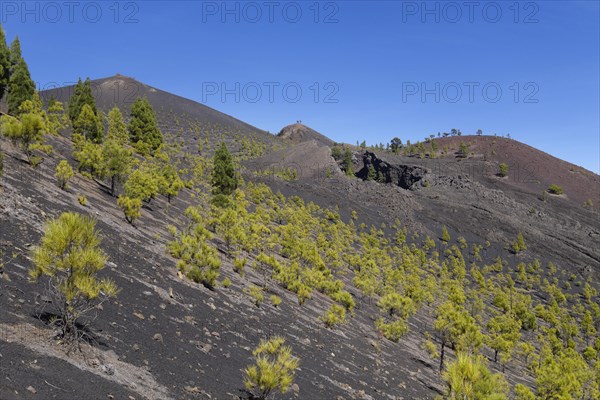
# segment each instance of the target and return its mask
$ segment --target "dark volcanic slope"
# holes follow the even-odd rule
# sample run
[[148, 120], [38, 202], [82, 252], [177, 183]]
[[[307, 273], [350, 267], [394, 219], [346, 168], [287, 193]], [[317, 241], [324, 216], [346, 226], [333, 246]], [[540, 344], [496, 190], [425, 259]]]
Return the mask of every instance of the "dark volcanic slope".
[[[428, 399], [443, 389], [435, 368], [414, 336], [399, 346], [383, 341], [373, 328], [373, 315], [378, 314], [375, 304], [361, 302], [362, 312], [340, 330], [327, 330], [318, 318], [327, 305], [326, 296], [316, 292], [310, 303], [300, 307], [294, 294], [275, 285], [268, 291], [284, 299], [278, 309], [266, 304], [257, 309], [242, 290], [252, 283], [260, 283], [262, 277], [249, 267], [244, 278], [233, 272], [228, 258], [222, 256], [221, 278], [230, 277], [233, 286], [211, 291], [178, 275], [174, 260], [165, 253], [165, 244], [170, 236], [166, 230], [167, 224], [177, 224], [185, 209], [195, 202], [190, 191], [185, 190], [169, 204], [164, 198], [154, 200], [134, 227], [126, 223], [113, 198], [94, 182], [77, 175], [67, 193], [57, 188], [53, 177], [54, 169], [61, 158], [72, 151], [69, 139], [49, 137], [56, 151], [35, 170], [21, 161], [22, 155], [5, 140], [0, 141], [5, 155], [5, 175], [0, 182], [0, 244], [6, 255], [17, 254], [17, 258], [8, 262], [0, 279], [0, 358], [0, 399], [78, 399], [82, 397], [93, 399], [231, 399], [243, 398], [243, 370], [251, 361], [251, 351], [263, 337], [282, 334], [302, 359], [292, 390], [278, 399], [354, 399], [373, 400], [383, 398]], [[30, 247], [39, 241], [44, 221], [65, 211], [73, 211], [95, 216], [103, 237], [102, 248], [111, 256], [103, 275], [115, 280], [121, 291], [116, 300], [106, 303], [93, 324], [94, 346], [84, 345], [83, 355], [66, 356], [50, 330], [36, 317], [48, 307], [40, 297], [44, 286], [29, 283], [26, 272], [31, 266]], [[86, 193], [89, 205], [81, 206], [77, 200], [78, 193]], [[422, 321], [420, 316], [410, 323], [416, 334]], [[331, 205], [338, 200], [329, 198]]]
[[461, 137], [451, 137], [436, 139], [440, 150], [447, 146], [449, 155], [452, 159], [461, 142], [468, 144], [470, 152], [475, 155], [466, 160], [467, 164], [472, 161], [487, 161], [489, 171], [471, 171], [471, 174], [492, 175], [498, 172], [497, 167], [498, 163], [506, 163], [509, 167], [508, 179], [501, 180], [514, 189], [539, 194], [551, 184], [557, 184], [565, 189], [565, 198], [580, 207], [586, 200], [591, 199], [595, 205], [600, 203], [600, 176], [579, 166], [560, 159], [516, 140], [490, 136], [465, 136]]
[[[181, 97], [147, 85], [132, 78], [117, 74], [116, 76], [91, 81], [92, 92], [100, 109], [106, 113], [115, 105], [119, 106], [126, 117], [132, 104], [137, 97], [146, 97], [154, 108], [164, 127], [186, 126], [193, 122], [199, 122], [206, 126], [217, 126], [222, 129], [243, 133], [261, 133], [268, 136], [267, 133], [251, 125], [192, 100]], [[53, 96], [58, 100], [67, 103], [74, 90], [74, 85], [47, 90], [40, 93], [41, 97], [46, 100]]]
[[[388, 164], [394, 171], [381, 171], [394, 177], [383, 183], [364, 181], [370, 157], [362, 150], [354, 152], [354, 169], [359, 179], [349, 179], [338, 169], [328, 178], [325, 173], [332, 158], [326, 153], [315, 152], [306, 143], [284, 150], [282, 155], [267, 155], [265, 159], [298, 169], [300, 179], [290, 182], [274, 179], [265, 179], [266, 183], [288, 195], [297, 195], [321, 205], [339, 206], [342, 214], [356, 209], [370, 223], [388, 223], [398, 218], [410, 226], [436, 237], [444, 224], [456, 234], [464, 236], [470, 241], [488, 241], [498, 244], [499, 256], [511, 256], [507, 249], [519, 231], [532, 243], [530, 256], [560, 264], [566, 270], [584, 276], [591, 273], [598, 277], [600, 272], [600, 227], [597, 210], [600, 203], [600, 176], [514, 140], [487, 136], [466, 136], [436, 139], [439, 150], [436, 158], [396, 155], [389, 152], [375, 151], [377, 173], [383, 164]], [[539, 199], [551, 183], [564, 187], [565, 194], [558, 196], [546, 193], [545, 200]], [[465, 159], [456, 156], [460, 142], [469, 143], [469, 155]], [[497, 174], [501, 162], [509, 164], [508, 177], [500, 178]], [[592, 207], [583, 204], [587, 199], [592, 201]]]
[[[382, 339], [373, 325], [378, 307], [360, 296], [348, 275], [347, 288], [357, 300], [356, 316], [339, 329], [326, 329], [318, 318], [329, 304], [320, 292], [301, 308], [294, 295], [275, 284], [268, 290], [284, 299], [281, 307], [254, 306], [243, 290], [263, 278], [251, 267], [242, 279], [222, 253], [222, 278], [231, 278], [232, 286], [211, 291], [178, 275], [174, 260], [166, 254], [167, 224], [178, 224], [186, 207], [197, 203], [196, 193], [186, 189], [169, 204], [162, 196], [144, 208], [136, 228], [126, 223], [114, 200], [102, 186], [77, 174], [66, 193], [55, 186], [54, 169], [63, 157], [73, 163], [71, 142], [65, 137], [49, 137], [56, 151], [35, 170], [22, 161], [23, 155], [2, 137], [0, 143], [5, 154], [5, 175], [0, 181], [0, 245], [7, 261], [0, 282], [0, 398], [114, 399], [238, 399], [242, 394], [243, 368], [251, 362], [251, 350], [265, 335], [282, 334], [302, 360], [292, 390], [281, 398], [292, 399], [431, 399], [445, 389], [436, 365], [421, 346], [423, 335], [432, 324], [433, 310], [426, 306], [410, 321], [410, 332], [397, 344]], [[342, 218], [348, 220], [351, 210], [357, 210], [360, 222], [378, 225], [399, 219], [411, 230], [437, 238], [445, 224], [454, 239], [462, 235], [471, 243], [492, 242], [484, 257], [490, 261], [497, 253], [510, 262], [509, 267], [539, 258], [544, 266], [551, 260], [556, 263], [565, 279], [572, 272], [577, 280], [592, 277], [596, 286], [600, 269], [600, 224], [597, 216], [599, 177], [515, 141], [489, 137], [446, 138], [438, 141], [440, 151], [447, 147], [446, 154], [432, 160], [383, 152], [354, 151], [354, 167], [361, 177], [368, 165], [374, 164], [384, 183], [345, 176], [330, 155], [331, 140], [300, 124], [284, 128], [280, 139], [194, 102], [152, 88], [119, 76], [99, 81], [98, 87], [137, 85], [154, 105], [167, 140], [187, 140], [188, 147], [197, 144], [209, 130], [212, 144], [223, 139], [234, 141], [247, 134], [275, 143], [291, 144], [248, 162], [247, 180], [260, 180], [286, 195], [296, 195], [325, 207], [339, 207]], [[110, 261], [103, 275], [114, 279], [122, 290], [117, 299], [106, 304], [92, 325], [93, 346], [84, 345], [86, 357], [66, 356], [38, 315], [46, 305], [40, 295], [44, 287], [28, 282], [27, 271], [32, 265], [29, 252], [41, 235], [44, 221], [65, 211], [73, 211], [96, 216]], [[289, 180], [253, 173], [273, 166], [298, 169], [298, 178]], [[508, 382], [532, 384], [519, 361], [505, 370]], [[529, 250], [516, 256], [505, 251], [519, 231], [524, 234]], [[551, 182], [565, 187], [565, 195], [539, 200], [538, 196]], [[95, 93], [104, 112], [114, 104], [114, 92], [102, 91]], [[461, 140], [471, 144], [468, 159], [458, 159], [454, 154]], [[509, 177], [500, 179], [496, 174], [499, 162], [509, 163]], [[76, 197], [85, 192], [89, 205], [81, 206]], [[218, 236], [213, 242], [223, 251], [224, 243]], [[583, 200], [592, 199], [594, 207], [584, 207]], [[499, 371], [499, 364], [490, 363], [492, 370]]]

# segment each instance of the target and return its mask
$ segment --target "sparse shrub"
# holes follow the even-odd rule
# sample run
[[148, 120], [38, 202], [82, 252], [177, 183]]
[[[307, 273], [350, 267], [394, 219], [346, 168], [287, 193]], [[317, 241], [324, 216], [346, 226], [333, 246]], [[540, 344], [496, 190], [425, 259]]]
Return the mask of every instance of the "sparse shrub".
[[77, 198], [79, 204], [85, 207], [87, 204], [87, 199], [85, 195], [83, 194], [79, 194]]
[[246, 264], [247, 260], [246, 258], [240, 258], [242, 259], [237, 258], [233, 260], [233, 269], [234, 271], [242, 276], [244, 275], [243, 269]]
[[528, 387], [520, 383], [518, 383], [515, 387], [515, 400], [535, 400], [535, 396]]
[[353, 310], [355, 306], [355, 302], [351, 294], [348, 292], [344, 290], [340, 290], [330, 295], [331, 299], [339, 303], [344, 306], [346, 310], [351, 311]]
[[444, 372], [443, 377], [448, 386], [448, 400], [502, 399], [507, 398], [509, 387], [502, 375], [491, 373], [485, 364], [481, 356], [476, 356], [461, 352], [459, 352], [455, 361], [449, 365], [447, 371]]
[[231, 197], [223, 194], [218, 194], [213, 196], [211, 200], [211, 204], [219, 208], [225, 209], [231, 207], [233, 203]]
[[406, 322], [402, 319], [398, 319], [392, 322], [388, 323], [384, 322], [383, 318], [379, 318], [375, 324], [378, 329], [385, 338], [394, 342], [398, 342], [408, 331], [408, 326]]
[[200, 209], [193, 207], [188, 207], [184, 213], [190, 220], [184, 232], [179, 233], [175, 227], [169, 227], [169, 232], [176, 238], [168, 244], [168, 248], [171, 255], [179, 260], [177, 265], [180, 270], [196, 283], [200, 283], [210, 289], [214, 288], [218, 277], [221, 264], [216, 249], [207, 242], [212, 238], [212, 233], [206, 228]]
[[498, 176], [502, 177], [506, 177], [508, 173], [508, 166], [506, 163], [502, 163], [499, 165], [499, 169]]
[[426, 187], [426, 188], [430, 187], [430, 181], [426, 179], [425, 181], [424, 179], [424, 187]]
[[297, 290], [297, 294], [299, 305], [303, 305], [305, 301], [311, 298], [311, 293], [312, 291], [310, 287], [304, 284], [300, 283]]
[[443, 226], [442, 230], [442, 234], [441, 239], [443, 242], [448, 243], [450, 240], [450, 235], [446, 226]]
[[439, 357], [439, 353], [437, 350], [437, 346], [433, 343], [429, 337], [423, 342], [422, 348], [429, 354], [429, 356], [433, 359], [435, 359]]
[[592, 346], [588, 346], [584, 349], [583, 353], [583, 357], [587, 360], [585, 361], [592, 362], [597, 359], [598, 355], [598, 354], [597, 350], [593, 347]]
[[339, 146], [334, 146], [333, 148], [332, 146], [331, 153], [332, 157], [337, 161], [341, 160], [343, 156], [343, 152], [341, 147]]
[[274, 307], [278, 307], [281, 303], [282, 301], [280, 297], [276, 295], [271, 295], [270, 298], [270, 300], [272, 304]]
[[423, 249], [424, 251], [428, 251], [432, 249], [435, 249], [436, 245], [434, 240], [428, 235], [426, 235], [426, 237], [423, 243]]
[[524, 238], [521, 232], [519, 232], [517, 236], [517, 238], [513, 243], [511, 247], [511, 250], [516, 254], [526, 250], [527, 248], [526, 244], [525, 243]]
[[41, 157], [33, 155], [33, 151], [39, 149], [48, 153], [52, 147], [43, 145], [44, 141], [43, 134], [46, 128], [42, 116], [37, 113], [25, 113], [18, 119], [8, 115], [3, 115], [0, 119], [1, 129], [3, 134], [10, 139], [14, 146], [18, 145], [25, 154], [30, 164], [34, 166], [38, 165], [41, 161]]
[[254, 398], [262, 400], [268, 398], [271, 393], [275, 391], [279, 391], [285, 393], [293, 381], [295, 371], [300, 361], [292, 355], [290, 346], [284, 346], [285, 340], [281, 337], [277, 336], [267, 340], [261, 340], [260, 344], [253, 352], [255, 360], [255, 364], [247, 367], [244, 371], [245, 379], [244, 381], [246, 389], [253, 392]]
[[221, 285], [225, 288], [227, 288], [231, 286], [231, 282], [229, 278], [225, 278], [221, 283]]
[[[592, 199], [587, 199], [584, 204], [585, 207], [592, 208], [593, 206], [593, 204]], [[0, 176], [1, 174], [1, 166], [0, 168]]]
[[564, 192], [563, 188], [555, 184], [550, 184], [547, 190], [547, 191], [552, 194], [556, 195], [560, 195], [564, 193]]
[[137, 198], [131, 198], [123, 195], [118, 197], [117, 203], [119, 207], [123, 210], [125, 217], [128, 222], [133, 225], [134, 221], [141, 216], [141, 211], [140, 211], [142, 203], [141, 199]]
[[406, 318], [410, 315], [415, 312], [413, 301], [409, 297], [403, 296], [397, 293], [393, 292], [387, 294], [380, 298], [377, 304], [381, 311], [389, 315], [389, 317], [393, 317], [394, 315], [398, 315], [402, 317], [402, 318]]
[[82, 337], [83, 333], [76, 325], [77, 321], [80, 317], [111, 297], [116, 296], [118, 289], [113, 282], [105, 278], [101, 279], [97, 277], [97, 273], [105, 267], [107, 256], [99, 247], [100, 243], [95, 220], [76, 213], [63, 213], [58, 219], [52, 220], [46, 224], [41, 242], [33, 251], [34, 268], [29, 272], [29, 276], [36, 281], [43, 276], [49, 277], [48, 293], [57, 314], [55, 322], [60, 325], [62, 337], [67, 340], [76, 340]]
[[461, 141], [459, 145], [458, 156], [463, 158], [468, 156], [469, 152], [469, 146], [463, 142]]
[[298, 178], [298, 173], [297, 169], [290, 167], [282, 167], [282, 168], [277, 171], [276, 170], [276, 175], [284, 180], [289, 182], [294, 181]]
[[68, 190], [68, 183], [70, 179], [74, 176], [73, 170], [66, 160], [61, 160], [57, 166], [55, 170], [55, 176], [57, 179], [57, 183], [60, 189], [64, 190]]
[[588, 283], [590, 282], [586, 282], [583, 289], [582, 294], [588, 303], [591, 302], [593, 297], [597, 296], [597, 290]]
[[330, 328], [334, 327], [336, 325], [342, 324], [345, 322], [346, 314], [346, 310], [344, 307], [334, 303], [331, 307], [321, 318], [327, 327]]
[[263, 290], [260, 286], [252, 285], [247, 289], [245, 291], [253, 300], [254, 304], [258, 307], [260, 307], [261, 303], [264, 301], [264, 297]]

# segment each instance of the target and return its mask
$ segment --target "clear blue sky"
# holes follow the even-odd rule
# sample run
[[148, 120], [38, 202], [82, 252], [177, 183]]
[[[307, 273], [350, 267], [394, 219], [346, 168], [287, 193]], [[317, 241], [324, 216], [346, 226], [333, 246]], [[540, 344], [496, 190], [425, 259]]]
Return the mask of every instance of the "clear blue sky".
[[413, 141], [457, 127], [465, 134], [481, 129], [486, 133], [509, 134], [514, 138], [598, 173], [600, 167], [599, 66], [599, 1], [579, 2], [540, 1], [536, 2], [473, 2], [387, 2], [228, 2], [127, 2], [29, 3], [1, 1], [0, 20], [10, 41], [18, 34], [34, 80], [42, 87], [76, 80], [79, 76], [99, 78], [121, 73], [151, 85], [204, 103], [273, 133], [297, 119], [337, 141], [352, 142], [385, 143], [395, 136]]

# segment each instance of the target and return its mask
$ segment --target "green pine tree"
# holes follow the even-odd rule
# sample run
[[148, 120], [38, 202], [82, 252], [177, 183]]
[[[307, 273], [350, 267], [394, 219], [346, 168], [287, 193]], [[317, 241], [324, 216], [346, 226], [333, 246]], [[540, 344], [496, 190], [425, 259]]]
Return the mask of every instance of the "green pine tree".
[[238, 183], [235, 173], [235, 170], [232, 157], [225, 143], [221, 143], [215, 152], [213, 160], [214, 165], [212, 175], [213, 194], [217, 196], [220, 195], [230, 196], [237, 187]]
[[43, 134], [46, 128], [42, 116], [35, 113], [27, 113], [22, 115], [21, 119], [6, 115], [0, 120], [3, 134], [8, 137], [15, 146], [19, 146], [26, 156], [30, 164], [35, 165], [40, 161], [34, 156], [33, 151], [41, 147], [44, 141]]
[[67, 111], [68, 112], [68, 116], [74, 128], [77, 129], [77, 121], [83, 109], [84, 105], [88, 105], [91, 109], [94, 115], [98, 116], [98, 111], [96, 105], [95, 98], [93, 97], [90, 80], [88, 77], [83, 83], [80, 77], [74, 89], [73, 94], [69, 100]]
[[348, 147], [345, 151], [343, 161], [343, 168], [347, 176], [353, 176], [354, 174], [352, 160], [352, 153]]
[[501, 374], [494, 374], [490, 372], [481, 356], [474, 356], [467, 353], [459, 352], [455, 361], [449, 365], [448, 370], [442, 375], [448, 386], [447, 400], [478, 400], [489, 399], [499, 400], [508, 398], [509, 387]]
[[22, 57], [20, 42], [20, 41], [17, 35], [11, 44], [10, 49], [10, 65], [11, 71], [16, 66], [18, 62]]
[[34, 268], [29, 271], [30, 278], [37, 280], [43, 276], [48, 276], [49, 282], [44, 284], [48, 289], [48, 295], [52, 300], [51, 305], [56, 308], [57, 322], [61, 328], [63, 339], [79, 340], [83, 333], [77, 324], [79, 318], [95, 309], [101, 303], [111, 297], [116, 296], [118, 289], [112, 281], [106, 278], [99, 278], [96, 274], [105, 267], [107, 256], [99, 247], [100, 243], [99, 233], [96, 228], [96, 221], [91, 218], [75, 213], [64, 213], [58, 218], [50, 221], [46, 224], [41, 242], [33, 251]]
[[261, 340], [260, 345], [252, 352], [255, 359], [255, 364], [248, 366], [244, 371], [244, 382], [246, 389], [253, 392], [253, 398], [260, 399], [268, 399], [273, 392], [277, 391], [285, 393], [293, 381], [295, 371], [300, 361], [292, 355], [291, 348], [284, 345], [285, 341], [282, 337], [276, 336], [268, 340]]
[[102, 159], [104, 163], [104, 174], [110, 181], [111, 193], [114, 197], [116, 184], [123, 182], [125, 178], [130, 171], [133, 160], [132, 151], [128, 148], [117, 142], [117, 140], [111, 138], [103, 143], [102, 150]]
[[144, 154], [153, 153], [163, 142], [163, 136], [157, 125], [156, 117], [152, 107], [146, 98], [138, 98], [133, 104], [131, 108], [131, 119], [128, 126], [129, 136], [131, 142], [139, 153]]
[[367, 180], [371, 181], [376, 179], [377, 177], [377, 173], [373, 165], [371, 163], [368, 167], [367, 172]]
[[25, 100], [32, 100], [35, 92], [35, 84], [31, 78], [29, 70], [27, 65], [21, 54], [19, 39], [16, 37], [11, 45], [10, 54], [11, 72], [10, 72], [8, 96], [8, 113], [12, 115], [18, 115], [21, 113], [19, 107]]
[[123, 211], [127, 222], [133, 225], [135, 220], [141, 216], [142, 199], [136, 198], [132, 198], [125, 196], [119, 196], [117, 202], [118, 205]]
[[7, 45], [5, 35], [1, 25], [0, 26], [0, 99], [2, 99], [8, 88], [10, 73], [10, 51]]
[[99, 116], [95, 114], [92, 107], [85, 103], [79, 116], [74, 124], [74, 132], [83, 135], [84, 138], [95, 143], [101, 143], [104, 129], [102, 122]]
[[116, 141], [119, 145], [127, 145], [129, 138], [127, 128], [124, 121], [123, 116], [119, 108], [116, 106], [109, 111], [108, 116], [108, 125], [107, 140], [112, 140]]
[[448, 243], [450, 240], [450, 236], [448, 230], [446, 226], [443, 226], [442, 231], [442, 235], [441, 240], [446, 243]]
[[66, 160], [61, 160], [57, 166], [55, 170], [55, 176], [57, 179], [57, 183], [60, 189], [64, 190], [68, 190], [68, 183], [70, 179], [75, 175], [72, 168]]
[[46, 115], [47, 121], [47, 132], [54, 135], [58, 135], [59, 131], [65, 128], [68, 124], [68, 118], [65, 113], [63, 104], [59, 101], [56, 101], [53, 96], [49, 99], [48, 106]]
[[130, 174], [124, 186], [125, 195], [130, 198], [138, 198], [145, 202], [150, 202], [159, 192], [158, 179], [151, 169], [144, 164]]

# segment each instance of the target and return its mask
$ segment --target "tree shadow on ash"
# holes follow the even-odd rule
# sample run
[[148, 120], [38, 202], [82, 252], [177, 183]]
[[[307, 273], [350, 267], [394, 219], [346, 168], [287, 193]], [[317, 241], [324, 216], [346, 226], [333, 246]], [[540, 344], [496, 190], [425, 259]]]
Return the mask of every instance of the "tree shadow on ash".
[[[103, 348], [108, 349], [109, 345], [90, 329], [91, 322], [94, 320], [88, 320], [84, 322], [78, 321], [74, 324], [77, 330], [76, 337], [73, 341], [73, 344], [77, 346], [82, 343], [84, 343], [96, 348]], [[46, 326], [54, 330], [59, 330], [54, 337], [55, 340], [60, 340], [64, 339], [61, 331], [62, 329], [62, 324], [58, 314], [46, 311], [40, 311], [42, 312], [32, 313], [31, 316], [37, 318]]]

